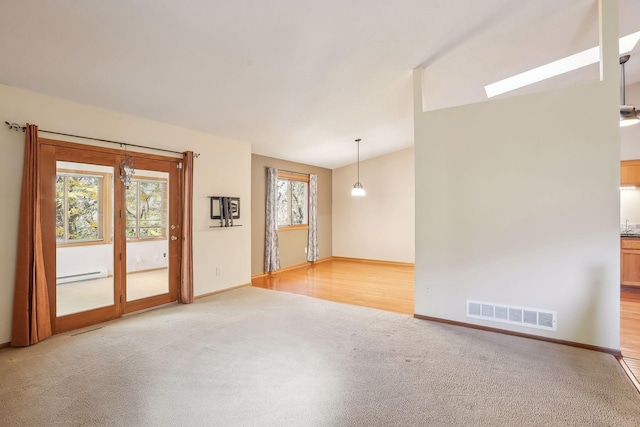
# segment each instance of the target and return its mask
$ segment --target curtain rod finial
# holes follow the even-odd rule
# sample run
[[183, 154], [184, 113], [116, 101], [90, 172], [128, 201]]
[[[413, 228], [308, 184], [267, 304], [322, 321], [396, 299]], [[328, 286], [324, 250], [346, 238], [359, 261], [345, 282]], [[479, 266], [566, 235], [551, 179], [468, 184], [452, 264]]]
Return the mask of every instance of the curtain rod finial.
[[27, 126], [22, 126], [14, 122], [15, 123], [11, 123], [7, 121], [5, 121], [5, 123], [9, 128], [10, 130], [21, 131], [25, 132], [27, 128], [25, 127]]

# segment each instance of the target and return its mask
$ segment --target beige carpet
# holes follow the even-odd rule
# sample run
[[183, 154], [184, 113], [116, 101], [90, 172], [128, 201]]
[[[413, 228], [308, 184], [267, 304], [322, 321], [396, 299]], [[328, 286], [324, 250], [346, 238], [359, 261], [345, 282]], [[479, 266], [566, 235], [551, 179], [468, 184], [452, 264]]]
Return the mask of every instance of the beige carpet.
[[30, 348], [0, 350], [0, 426], [102, 425], [129, 426], [402, 426], [570, 426], [640, 426], [640, 396], [611, 355], [547, 343], [417, 320], [409, 316], [324, 301], [301, 296], [248, 287], [196, 301], [193, 305], [175, 305], [108, 323], [100, 329], [77, 335], [62, 334]]

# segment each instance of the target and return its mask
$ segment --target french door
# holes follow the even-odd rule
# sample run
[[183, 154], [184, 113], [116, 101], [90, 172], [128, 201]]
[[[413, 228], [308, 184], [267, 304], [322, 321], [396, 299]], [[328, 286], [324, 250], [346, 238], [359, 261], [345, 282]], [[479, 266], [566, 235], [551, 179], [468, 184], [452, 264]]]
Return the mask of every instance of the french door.
[[[102, 148], [41, 139], [41, 167], [43, 242], [45, 256], [45, 269], [48, 283], [53, 331], [58, 333], [114, 319], [128, 313], [172, 302], [177, 300], [180, 277], [181, 231], [181, 206], [180, 202], [181, 159]], [[126, 183], [121, 180], [121, 164], [124, 158], [130, 158], [134, 171]]]

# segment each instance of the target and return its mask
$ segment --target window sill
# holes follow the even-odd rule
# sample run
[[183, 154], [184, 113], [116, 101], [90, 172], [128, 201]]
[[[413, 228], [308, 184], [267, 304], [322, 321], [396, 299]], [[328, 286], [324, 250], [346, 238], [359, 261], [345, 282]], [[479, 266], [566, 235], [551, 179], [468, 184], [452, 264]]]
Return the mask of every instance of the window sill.
[[300, 225], [296, 225], [283, 227], [278, 227], [278, 231], [284, 231], [303, 230], [303, 229], [306, 230], [308, 229], [308, 224], [304, 224]]
[[111, 242], [110, 241], [102, 240], [98, 240], [96, 241], [72, 242], [64, 242], [56, 243], [56, 247], [58, 248], [75, 247], [83, 246], [102, 245], [111, 244]]
[[161, 236], [162, 237], [141, 238], [143, 239], [133, 238], [127, 238], [126, 241], [127, 243], [146, 242], [158, 241], [167, 240], [167, 236]]

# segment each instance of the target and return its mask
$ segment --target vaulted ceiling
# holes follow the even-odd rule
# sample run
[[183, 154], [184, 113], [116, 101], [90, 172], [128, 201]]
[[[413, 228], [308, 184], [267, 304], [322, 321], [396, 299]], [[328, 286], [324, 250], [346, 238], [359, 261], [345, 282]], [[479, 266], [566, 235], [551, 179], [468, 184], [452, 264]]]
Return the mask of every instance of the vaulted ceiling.
[[[212, 1], [208, 0], [62, 0], [46, 2], [39, 0], [3, 0], [0, 15], [1, 83], [250, 143], [254, 153], [331, 168], [355, 162], [355, 138], [362, 138], [361, 154], [364, 159], [413, 146], [412, 68], [425, 65], [428, 105], [433, 108], [483, 101], [485, 85], [597, 45], [597, 0], [485, 0], [481, 1], [421, 0], [263, 0]], [[620, 0], [620, 35], [640, 31], [640, 1]], [[520, 93], [573, 84], [594, 78], [596, 66], [515, 92]], [[640, 81], [640, 45], [627, 65], [627, 84]]]

